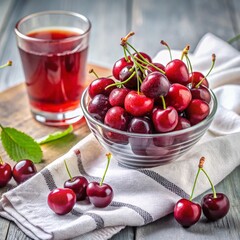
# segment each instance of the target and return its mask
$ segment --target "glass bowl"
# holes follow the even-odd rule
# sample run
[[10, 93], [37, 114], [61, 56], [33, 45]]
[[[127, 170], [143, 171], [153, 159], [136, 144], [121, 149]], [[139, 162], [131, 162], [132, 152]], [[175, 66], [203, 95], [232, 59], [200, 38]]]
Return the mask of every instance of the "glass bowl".
[[211, 95], [210, 112], [208, 116], [201, 122], [189, 128], [181, 130], [165, 133], [143, 134], [126, 132], [112, 128], [93, 118], [89, 113], [87, 107], [90, 100], [88, 93], [88, 88], [86, 88], [81, 97], [81, 105], [84, 116], [91, 131], [103, 147], [113, 155], [114, 159], [118, 161], [119, 165], [128, 168], [148, 168], [161, 165], [171, 161], [175, 161], [197, 143], [209, 127], [213, 119], [217, 109], [217, 100], [213, 92], [209, 89]]

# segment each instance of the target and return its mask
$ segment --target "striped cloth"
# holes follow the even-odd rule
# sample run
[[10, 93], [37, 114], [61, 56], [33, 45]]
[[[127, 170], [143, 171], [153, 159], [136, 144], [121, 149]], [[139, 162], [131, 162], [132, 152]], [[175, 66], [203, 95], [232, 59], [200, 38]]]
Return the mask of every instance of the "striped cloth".
[[[181, 198], [188, 198], [190, 193], [200, 157], [205, 155], [206, 161], [204, 166], [215, 185], [223, 179], [240, 164], [240, 101], [233, 93], [237, 92], [239, 97], [240, 56], [238, 52], [221, 40], [209, 34], [203, 38], [192, 56], [194, 65], [194, 69], [205, 70], [209, 69], [209, 60], [211, 53], [215, 52], [220, 62], [209, 80], [214, 88], [220, 104], [219, 111], [210, 129], [203, 137], [199, 143], [177, 161], [158, 167], [146, 169], [127, 169], [118, 166], [117, 161], [113, 158], [104, 182], [111, 185], [114, 191], [113, 202], [107, 207], [102, 209], [96, 208], [87, 201], [79, 201], [68, 215], [61, 216], [54, 214], [47, 205], [47, 197], [50, 191], [58, 187], [63, 187], [63, 183], [69, 178], [64, 166], [64, 160], [66, 160], [72, 175], [83, 175], [90, 181], [99, 181], [105, 168], [106, 162], [106, 152], [99, 144], [92, 134], [83, 139], [63, 156], [56, 160], [26, 182], [2, 195], [0, 202], [0, 215], [15, 222], [28, 236], [34, 239], [70, 239], [74, 238], [87, 240], [100, 239], [108, 239], [126, 226], [141, 226], [152, 222], [172, 212], [175, 203]], [[200, 174], [195, 194], [197, 196], [210, 188], [209, 184], [204, 176]], [[231, 97], [235, 102], [225, 106], [221, 99], [226, 87], [231, 87]], [[166, 59], [166, 52], [164, 51], [158, 54], [155, 60]], [[180, 54], [176, 50], [173, 54]], [[195, 59], [201, 59], [200, 63]]]

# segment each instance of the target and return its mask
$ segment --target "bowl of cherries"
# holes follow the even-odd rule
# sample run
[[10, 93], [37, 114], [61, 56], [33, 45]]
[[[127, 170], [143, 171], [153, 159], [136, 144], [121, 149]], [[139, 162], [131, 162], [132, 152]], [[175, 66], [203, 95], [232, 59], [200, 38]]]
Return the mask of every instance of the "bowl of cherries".
[[[111, 153], [121, 166], [132, 168], [154, 167], [163, 164], [167, 162], [176, 160], [191, 148], [194, 144], [198, 142], [202, 136], [208, 129], [213, 119], [217, 109], [217, 101], [215, 95], [209, 87], [207, 77], [210, 73], [215, 63], [215, 54], [212, 55], [212, 63], [207, 74], [205, 76], [200, 72], [193, 71], [191, 63], [188, 56], [189, 46], [185, 46], [180, 59], [173, 59], [165, 66], [160, 63], [155, 63], [147, 53], [137, 51], [127, 40], [135, 33], [131, 32], [120, 41], [123, 48], [124, 56], [113, 64], [112, 77], [98, 77], [96, 73], [92, 70], [96, 77], [85, 90], [81, 99], [81, 106], [88, 125], [91, 131], [101, 144]], [[168, 48], [171, 58], [171, 50], [165, 41], [160, 42]]]

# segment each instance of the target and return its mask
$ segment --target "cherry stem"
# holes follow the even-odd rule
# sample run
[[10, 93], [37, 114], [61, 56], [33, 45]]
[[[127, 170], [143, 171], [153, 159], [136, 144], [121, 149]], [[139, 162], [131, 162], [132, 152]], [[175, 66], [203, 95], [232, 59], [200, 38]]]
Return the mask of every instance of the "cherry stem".
[[129, 64], [130, 61], [127, 55], [126, 48], [127, 47], [123, 46], [124, 54], [124, 55], [126, 62], [128, 62]]
[[[157, 70], [161, 72], [162, 74], [166, 74], [165, 73], [164, 71], [153, 64], [149, 62], [147, 62], [147, 64], [153, 67]], [[136, 57], [135, 58], [142, 63], [146, 63], [146, 62]], [[147, 66], [146, 69], [148, 69]]]
[[92, 72], [94, 74], [96, 78], [100, 78], [99, 77], [95, 71], [93, 70], [95, 69], [90, 69], [89, 71], [90, 75]]
[[64, 160], [65, 167], [70, 178], [70, 180], [72, 180], [72, 176], [67, 165], [66, 160]]
[[202, 83], [209, 75], [214, 67], [216, 60], [216, 55], [214, 54], [212, 54], [212, 64], [208, 72], [205, 76], [204, 79], [203, 77], [195, 87], [196, 88], [198, 88]]
[[171, 62], [172, 60], [172, 55], [171, 50], [168, 44], [163, 40], [161, 40], [160, 43], [164, 46], [166, 46], [169, 52], [170, 58]]
[[12, 61], [8, 61], [7, 63], [0, 66], [0, 69], [4, 68], [8, 66], [12, 66]]
[[99, 185], [102, 186], [103, 183], [108, 169], [110, 162], [112, 156], [111, 153], [107, 153], [109, 154], [106, 154], [107, 160], [107, 165], [105, 169], [104, 174], [101, 180]]
[[128, 33], [125, 37], [121, 38], [121, 45], [124, 46], [125, 46], [129, 38], [135, 34], [135, 33], [131, 31], [131, 32]]
[[181, 60], [183, 60], [184, 56], [188, 55], [188, 50], [189, 52], [190, 46], [188, 45], [183, 49], [181, 57]]
[[202, 157], [201, 158], [199, 162], [198, 169], [194, 182], [192, 190], [190, 197], [190, 199], [188, 200], [192, 201], [194, 192], [196, 185], [198, 177], [200, 172], [203, 167], [203, 166], [205, 159], [206, 158]]
[[230, 45], [231, 44], [236, 41], [240, 40], [240, 34], [236, 35], [236, 36], [232, 38], [227, 41]]
[[160, 96], [162, 100], [163, 108], [165, 111], [166, 107], [166, 103], [163, 95]]
[[202, 168], [200, 169], [203, 171], [207, 178], [211, 186], [213, 193], [213, 198], [217, 198], [216, 191], [214, 186], [209, 176], [206, 171]]
[[192, 73], [193, 72], [192, 65], [190, 60], [187, 54], [185, 56], [187, 61], [188, 67], [189, 65], [190, 73]]

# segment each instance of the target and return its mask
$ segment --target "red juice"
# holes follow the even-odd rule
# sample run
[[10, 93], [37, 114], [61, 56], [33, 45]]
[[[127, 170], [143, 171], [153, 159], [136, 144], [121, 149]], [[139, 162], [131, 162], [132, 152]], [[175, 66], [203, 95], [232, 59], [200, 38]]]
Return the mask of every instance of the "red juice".
[[27, 34], [28, 37], [35, 38], [37, 41], [32, 40], [27, 42], [23, 49], [20, 46], [19, 49], [26, 80], [27, 89], [31, 106], [36, 109], [41, 111], [58, 113], [76, 109], [80, 103], [80, 98], [85, 86], [85, 76], [87, 53], [87, 48], [82, 48], [82, 39], [78, 37], [82, 34], [81, 33], [67, 29], [41, 29]]

